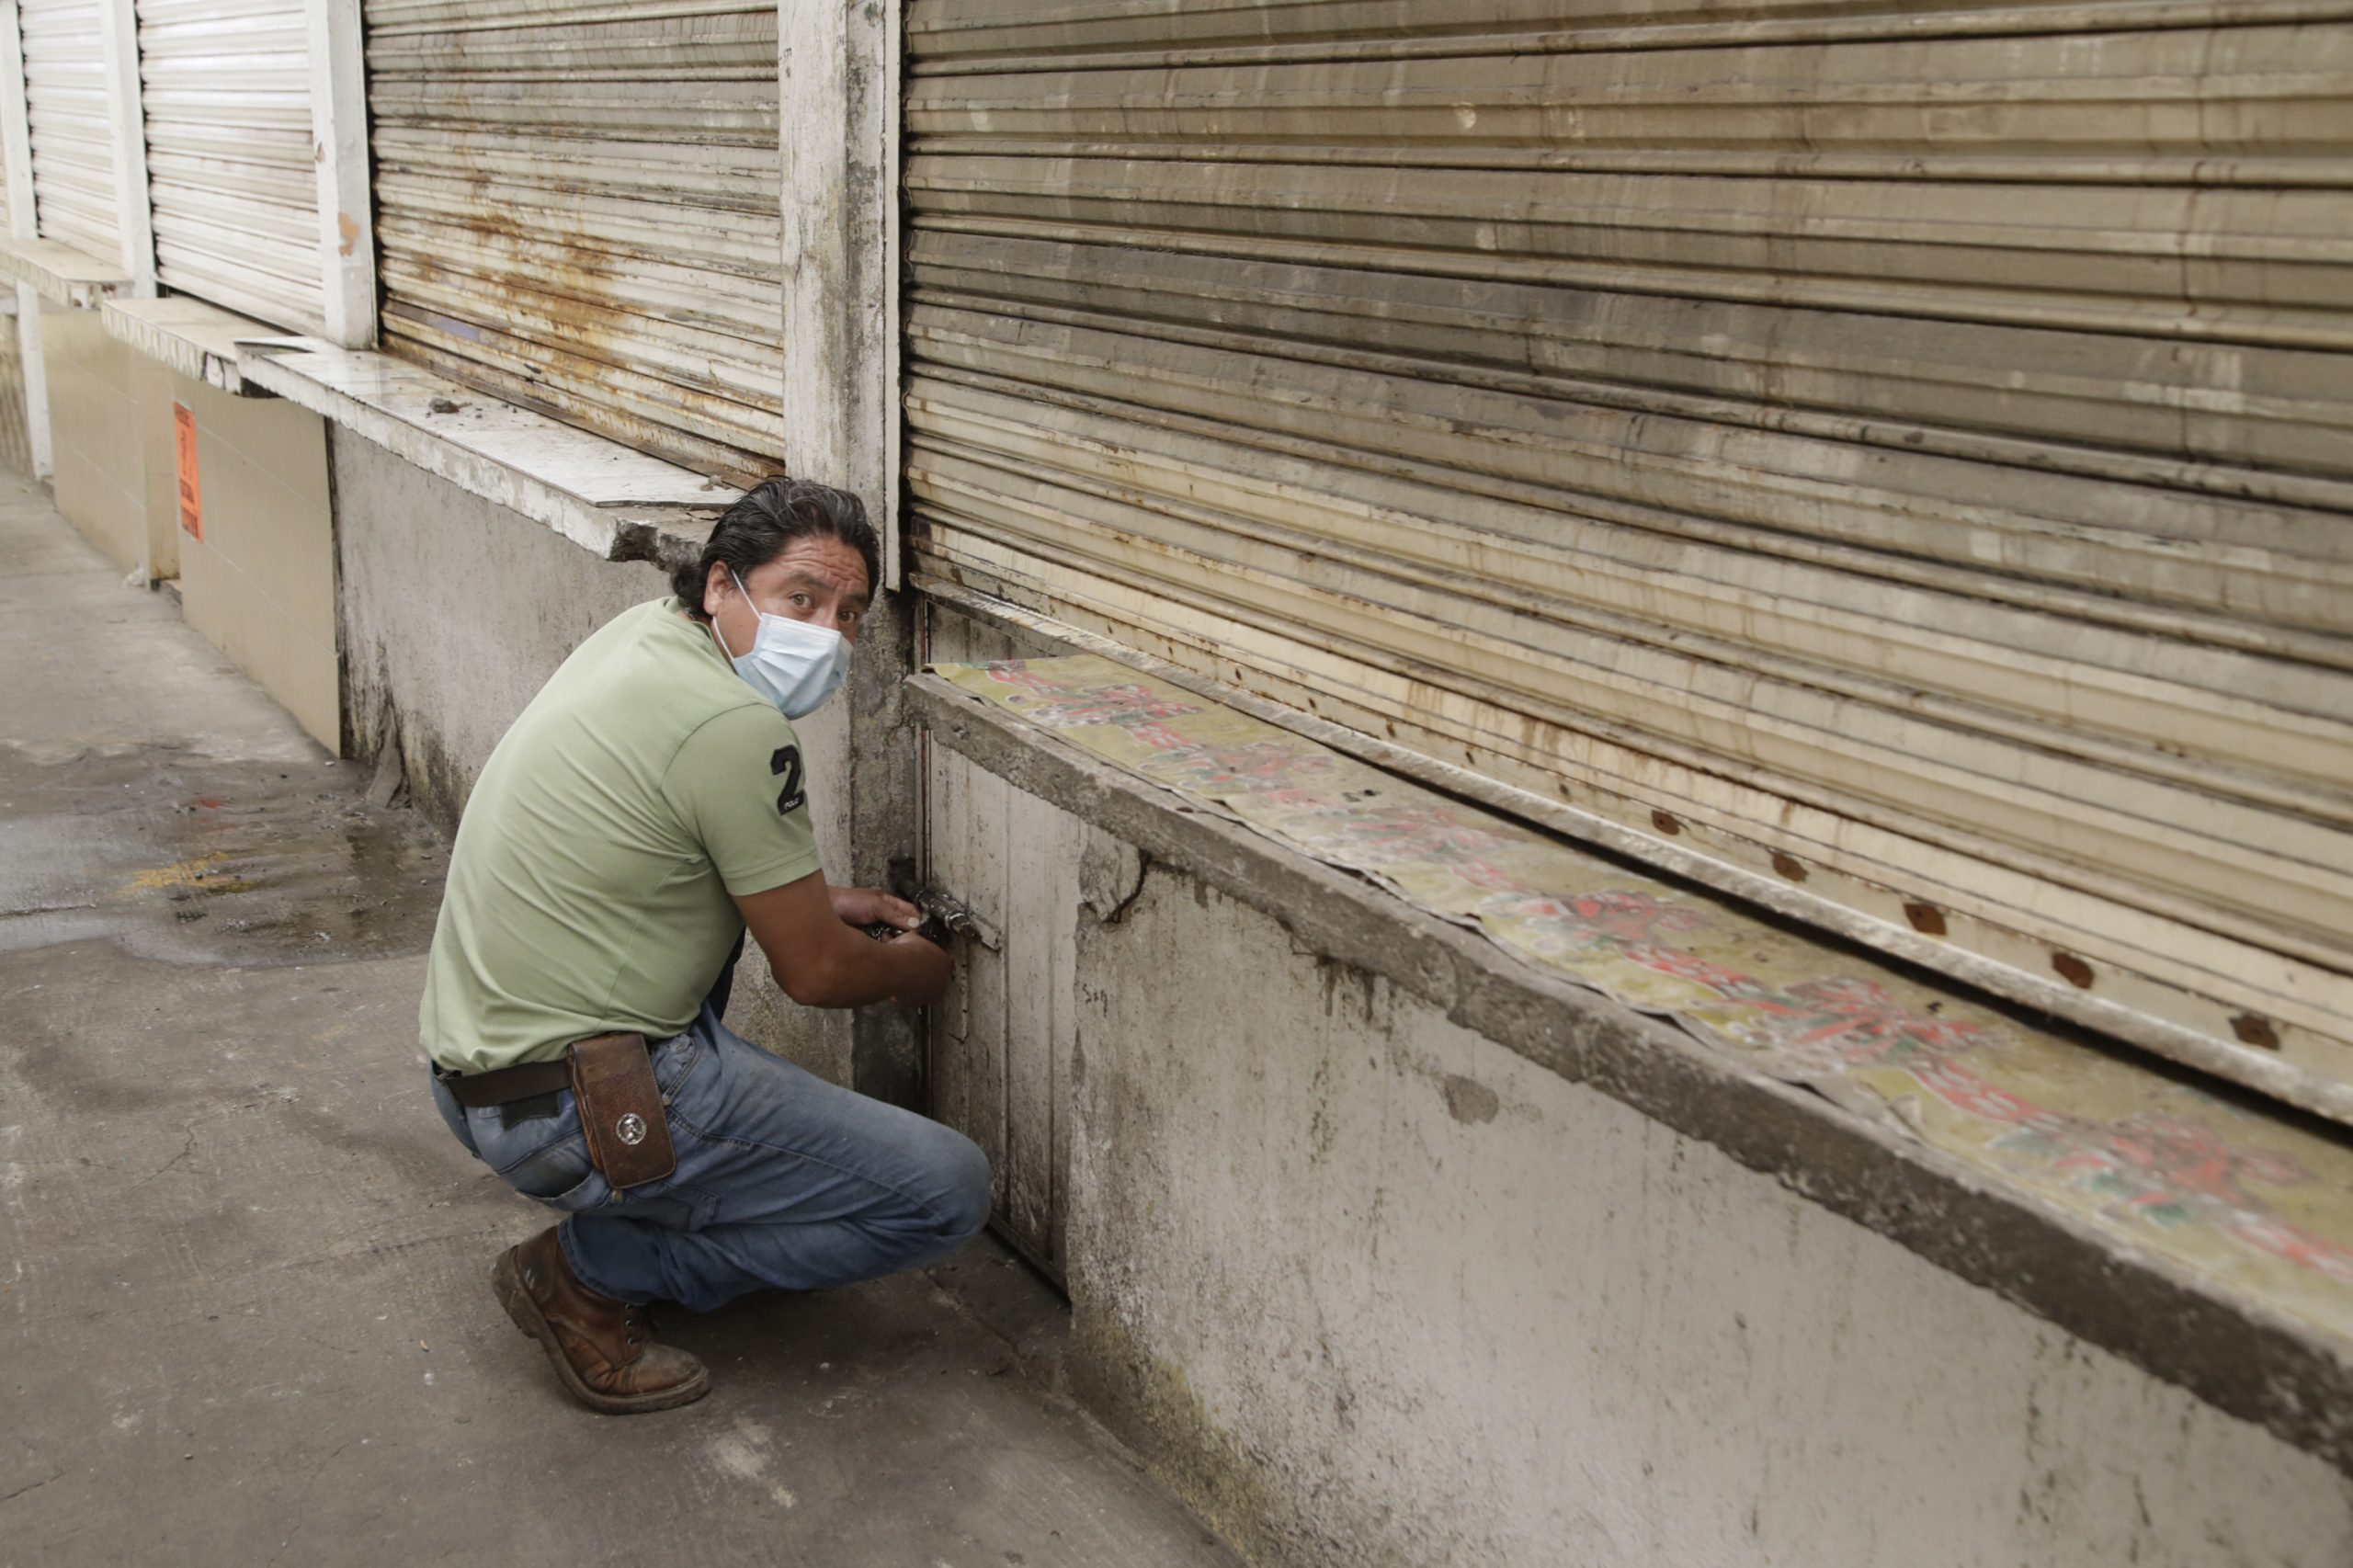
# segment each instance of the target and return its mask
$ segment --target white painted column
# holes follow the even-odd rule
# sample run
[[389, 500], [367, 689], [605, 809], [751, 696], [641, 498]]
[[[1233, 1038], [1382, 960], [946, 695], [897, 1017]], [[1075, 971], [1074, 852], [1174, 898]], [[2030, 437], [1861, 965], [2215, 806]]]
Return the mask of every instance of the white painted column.
[[378, 303], [360, 0], [305, 0], [324, 302], [327, 337], [338, 347], [356, 350], [375, 347]]
[[[0, 0], [0, 176], [6, 179], [11, 239], [34, 239], [37, 218], [30, 154], [28, 104], [23, 59], [20, 18], [17, 0]], [[40, 333], [41, 299], [29, 284], [16, 285], [17, 322], [23, 374], [28, 443], [35, 478], [47, 479], [53, 473], [54, 462]]]
[[130, 294], [150, 299], [158, 293], [134, 0], [98, 0], [100, 28], [123, 267], [132, 278]]
[[901, 575], [898, 533], [899, 325], [897, 187], [899, 7], [815, 1], [779, 6], [783, 180], [785, 460], [793, 474], [852, 490], [867, 500], [885, 538], [885, 585], [896, 588]]
[[[898, 0], [797, 0], [779, 6], [784, 291], [784, 454], [789, 472], [858, 493], [883, 537], [883, 589], [901, 585], [899, 267], [897, 250]], [[801, 726], [829, 876], [910, 893], [922, 861], [915, 736], [904, 714], [902, 686], [913, 662], [915, 606], [904, 592], [883, 592], [864, 626], [845, 696]], [[922, 1035], [906, 1011], [878, 1006], [829, 1017], [847, 1024], [850, 1086], [895, 1104], [922, 1105], [926, 1094]], [[841, 1025], [823, 1028], [831, 1051]]]

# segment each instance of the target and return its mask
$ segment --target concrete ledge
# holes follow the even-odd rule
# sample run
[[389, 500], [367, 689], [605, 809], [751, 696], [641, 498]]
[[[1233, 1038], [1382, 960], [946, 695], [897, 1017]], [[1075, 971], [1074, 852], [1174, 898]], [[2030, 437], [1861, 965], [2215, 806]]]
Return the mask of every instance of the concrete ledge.
[[2245, 1293], [2198, 1277], [2167, 1258], [2087, 1226], [2079, 1217], [1796, 1086], [1765, 1076], [1665, 1023], [1513, 960], [1485, 938], [1412, 908], [1381, 890], [1211, 814], [931, 676], [915, 676], [904, 687], [910, 717], [970, 761], [1279, 920], [1312, 950], [1377, 975], [1567, 1080], [1590, 1085], [1932, 1262], [2353, 1474], [2353, 1349]]
[[65, 308], [96, 309], [108, 300], [131, 289], [133, 278], [117, 264], [94, 257], [60, 241], [33, 239], [0, 239], [0, 278], [28, 285], [45, 300]]
[[266, 336], [239, 342], [238, 372], [244, 381], [298, 404], [477, 496], [524, 515], [602, 559], [676, 564], [698, 554], [711, 525], [741, 491], [543, 415], [521, 409], [381, 353], [344, 350], [313, 338]]
[[272, 335], [276, 329], [197, 299], [176, 296], [154, 299], [108, 299], [102, 303], [101, 317], [108, 334], [176, 372], [235, 396], [267, 397], [274, 394], [245, 381], [238, 366], [238, 343]]
[[1633, 829], [1556, 798], [1541, 795], [1222, 683], [1185, 665], [1129, 647], [974, 587], [918, 570], [911, 584], [927, 598], [1000, 629], [1114, 659], [1162, 680], [1434, 789], [1641, 863], [1974, 988], [2260, 1093], [2297, 1108], [2353, 1128], [2353, 1085], [2257, 1049], [2235, 1046], [2089, 993], [1812, 894], [1797, 885], [1686, 847], [1665, 835]]

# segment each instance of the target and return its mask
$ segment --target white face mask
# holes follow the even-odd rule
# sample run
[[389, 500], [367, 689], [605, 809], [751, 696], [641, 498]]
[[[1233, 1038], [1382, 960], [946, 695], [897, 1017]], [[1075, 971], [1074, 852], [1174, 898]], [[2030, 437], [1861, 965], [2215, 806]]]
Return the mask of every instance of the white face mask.
[[[743, 655], [728, 655], [738, 675], [791, 719], [798, 720], [817, 710], [840, 687], [847, 669], [849, 647], [838, 631], [762, 611], [754, 606], [759, 622], [752, 649]], [[731, 567], [730, 575], [747, 604], [752, 602]], [[711, 631], [724, 652], [726, 646], [713, 621]]]

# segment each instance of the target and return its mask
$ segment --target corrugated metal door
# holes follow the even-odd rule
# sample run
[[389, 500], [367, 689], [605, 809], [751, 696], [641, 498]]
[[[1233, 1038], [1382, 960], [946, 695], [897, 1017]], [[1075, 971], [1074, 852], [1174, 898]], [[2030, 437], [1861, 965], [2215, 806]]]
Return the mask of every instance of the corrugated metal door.
[[302, 0], [135, 0], [159, 282], [279, 326], [310, 332], [324, 331], [307, 38]]
[[1577, 810], [1908, 933], [2120, 1032], [2258, 1076], [2283, 1062], [2353, 1076], [2353, 7], [2309, 0], [2123, 6], [1749, 3], [1696, 10], [1507, 0], [1416, 8], [1352, 0], [1176, 8], [1145, 0], [915, 0], [908, 17], [909, 476], [920, 567]]
[[119, 264], [122, 249], [97, 0], [19, 0], [39, 236], [68, 243], [94, 257]]
[[365, 14], [386, 346], [449, 375], [710, 473], [745, 481], [780, 467], [782, 395], [778, 34], [775, 6], [645, 0], [366, 0]]

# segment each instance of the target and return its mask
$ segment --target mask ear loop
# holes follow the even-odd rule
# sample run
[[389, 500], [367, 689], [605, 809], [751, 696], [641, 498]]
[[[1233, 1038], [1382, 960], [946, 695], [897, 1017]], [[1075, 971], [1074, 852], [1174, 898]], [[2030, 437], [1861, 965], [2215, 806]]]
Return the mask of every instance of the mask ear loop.
[[[737, 657], [728, 647], [717, 626], [715, 615], [710, 615], [704, 622], [715, 643], [732, 665]], [[753, 603], [733, 566], [727, 568], [730, 579], [746, 604], [752, 608], [756, 618], [760, 613], [756, 605]], [[755, 646], [756, 646], [756, 619]]]

